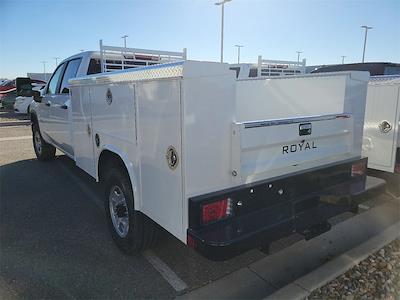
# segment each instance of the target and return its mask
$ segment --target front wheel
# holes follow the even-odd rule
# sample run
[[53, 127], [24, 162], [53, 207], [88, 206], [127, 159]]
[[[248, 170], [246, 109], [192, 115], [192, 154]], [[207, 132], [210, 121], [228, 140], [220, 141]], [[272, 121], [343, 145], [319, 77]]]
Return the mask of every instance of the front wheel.
[[37, 124], [33, 124], [32, 126], [32, 130], [33, 142], [34, 150], [38, 160], [43, 161], [48, 161], [54, 159], [55, 155], [56, 149], [55, 147], [45, 142], [41, 135], [40, 130]]
[[154, 223], [142, 213], [134, 209], [134, 202], [131, 184], [128, 176], [122, 171], [117, 168], [112, 168], [107, 171], [105, 182], [105, 187], [104, 204], [111, 234], [113, 239], [119, 248], [124, 252], [128, 254], [136, 253], [154, 245], [157, 239], [157, 229]]

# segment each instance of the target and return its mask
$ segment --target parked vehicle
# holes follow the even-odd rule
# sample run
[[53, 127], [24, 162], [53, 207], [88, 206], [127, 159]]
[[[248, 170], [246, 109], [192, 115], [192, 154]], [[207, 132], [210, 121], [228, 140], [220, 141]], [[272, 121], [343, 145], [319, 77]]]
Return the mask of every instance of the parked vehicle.
[[0, 94], [4, 94], [15, 90], [16, 88], [15, 80], [6, 80], [0, 84]]
[[[297, 232], [309, 239], [330, 229], [329, 218], [347, 211], [356, 212], [358, 207], [355, 197], [362, 195], [369, 189], [382, 187], [385, 181], [365, 176], [367, 160], [361, 157], [362, 133], [368, 74], [361, 72], [346, 72], [333, 76], [322, 74], [237, 81], [228, 64], [191, 61], [180, 61], [88, 76], [92, 53], [81, 53], [63, 61], [53, 74], [42, 95], [35, 93], [31, 114], [34, 147], [37, 158], [44, 161], [54, 159], [56, 147], [73, 159], [77, 165], [104, 186], [104, 204], [112, 236], [117, 245], [127, 253], [142, 250], [156, 242], [156, 224], [164, 228], [184, 243], [211, 259], [225, 259], [259, 245], [267, 245], [275, 240]], [[104, 71], [104, 57], [100, 62]]]
[[391, 75], [400, 75], [400, 64], [396, 63], [384, 62], [370, 62], [366, 63], [360, 63], [342, 64], [322, 66], [318, 67], [310, 73], [324, 73], [328, 72], [349, 71], [368, 71], [370, 74], [370, 76]]
[[377, 76], [371, 77], [368, 87], [364, 131], [363, 154], [368, 157], [368, 168], [386, 172], [391, 175], [382, 176], [391, 183], [392, 190], [397, 194], [400, 194], [400, 98], [400, 75], [395, 76]]
[[236, 76], [238, 79], [242, 79], [258, 77], [286, 76], [305, 74], [306, 66], [306, 58], [301, 61], [266, 60], [260, 55], [256, 64], [250, 63], [246, 63], [230, 64], [230, 69], [236, 72]]
[[15, 80], [6, 80], [0, 84], [0, 107], [4, 107], [7, 108], [12, 107], [13, 102], [15, 101], [16, 92]]
[[[400, 195], [400, 132], [399, 128], [400, 120], [400, 105], [399, 98], [400, 76], [400, 64], [390, 63], [362, 63], [358, 64], [350, 64], [331, 66], [317, 69], [314, 73], [320, 73], [333, 71], [358, 70], [363, 70], [368, 71], [372, 74], [368, 87], [365, 121], [364, 128], [363, 155], [368, 156], [368, 167], [373, 175], [379, 176], [385, 179], [389, 182], [388, 188], [397, 195]], [[386, 173], [375, 172], [375, 170], [384, 172]], [[386, 74], [399, 74], [397, 75], [384, 75]]]
[[36, 80], [29, 78], [20, 78], [22, 77], [16, 79], [16, 86], [17, 96], [15, 102], [13, 106], [14, 108], [14, 112], [18, 114], [29, 114], [30, 110], [30, 105], [33, 100], [33, 92], [34, 90], [38, 91], [45, 86], [46, 82], [40, 80]]

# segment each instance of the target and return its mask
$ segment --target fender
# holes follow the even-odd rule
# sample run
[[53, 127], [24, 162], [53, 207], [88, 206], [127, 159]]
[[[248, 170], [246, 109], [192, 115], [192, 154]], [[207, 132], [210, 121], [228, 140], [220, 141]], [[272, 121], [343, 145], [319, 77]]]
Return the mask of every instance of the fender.
[[98, 151], [96, 159], [96, 182], [99, 182], [99, 160], [100, 156], [103, 151], [107, 150], [117, 155], [123, 162], [130, 178], [131, 183], [133, 192], [135, 210], [141, 211], [141, 204], [139, 192], [139, 183], [138, 168], [132, 163], [124, 152], [120, 149], [114, 146], [115, 145], [106, 144], [101, 147], [100, 151]]

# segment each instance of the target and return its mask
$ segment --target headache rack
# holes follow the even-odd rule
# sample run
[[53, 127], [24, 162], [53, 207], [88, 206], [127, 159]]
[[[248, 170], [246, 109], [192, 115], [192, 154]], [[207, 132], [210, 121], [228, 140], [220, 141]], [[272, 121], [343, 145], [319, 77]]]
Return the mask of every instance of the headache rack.
[[185, 47], [182, 52], [177, 52], [156, 50], [132, 48], [111, 46], [107, 46], [103, 44], [102, 40], [99, 41], [100, 47], [101, 73], [127, 69], [153, 65], [177, 61], [187, 60], [187, 52]]
[[273, 60], [269, 60], [263, 59], [261, 55], [258, 56], [257, 73], [257, 77], [285, 76], [290, 75], [296, 75], [305, 74], [306, 64], [306, 58], [301, 61], [289, 61]]

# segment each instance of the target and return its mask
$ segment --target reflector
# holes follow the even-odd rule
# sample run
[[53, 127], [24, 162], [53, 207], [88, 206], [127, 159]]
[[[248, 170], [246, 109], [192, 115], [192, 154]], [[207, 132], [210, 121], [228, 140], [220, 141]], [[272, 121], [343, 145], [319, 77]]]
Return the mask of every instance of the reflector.
[[352, 177], [357, 176], [364, 175], [366, 172], [367, 167], [366, 164], [366, 160], [362, 160], [352, 165], [351, 174]]

